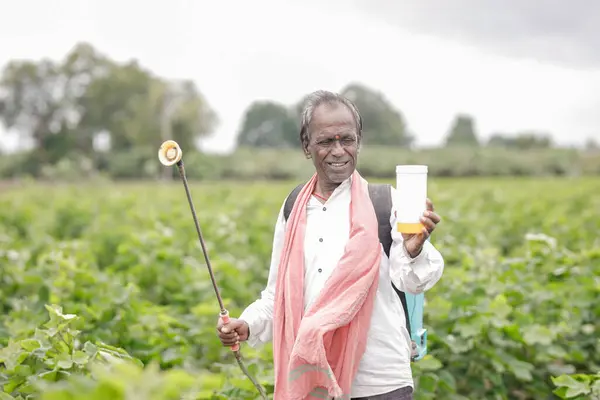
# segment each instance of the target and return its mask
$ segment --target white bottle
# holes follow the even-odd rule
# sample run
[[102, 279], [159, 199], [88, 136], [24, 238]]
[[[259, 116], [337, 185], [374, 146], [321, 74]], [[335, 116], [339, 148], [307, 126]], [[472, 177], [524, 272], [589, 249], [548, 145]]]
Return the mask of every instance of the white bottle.
[[401, 233], [410, 234], [417, 233], [421, 233], [424, 227], [420, 221], [420, 219], [426, 209], [428, 167], [425, 165], [396, 165], [396, 188], [397, 192], [396, 205], [397, 230]]

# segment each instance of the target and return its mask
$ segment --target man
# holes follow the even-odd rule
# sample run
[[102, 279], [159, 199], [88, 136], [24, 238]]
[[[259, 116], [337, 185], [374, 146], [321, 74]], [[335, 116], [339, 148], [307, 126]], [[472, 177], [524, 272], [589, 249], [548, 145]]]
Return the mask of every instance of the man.
[[[316, 172], [297, 197], [294, 208], [286, 221], [281, 208], [275, 228], [271, 263], [268, 282], [259, 299], [246, 308], [239, 319], [232, 319], [225, 327], [220, 320], [217, 325], [218, 336], [225, 347], [246, 340], [250, 346], [255, 347], [273, 340], [276, 400], [331, 398], [396, 400], [411, 399], [414, 386], [410, 362], [411, 346], [401, 301], [393, 289], [391, 282], [401, 291], [419, 293], [430, 289], [441, 277], [445, 265], [442, 256], [427, 239], [440, 221], [430, 200], [421, 220], [425, 228], [420, 234], [400, 234], [392, 229], [392, 242], [388, 259], [379, 242], [376, 218], [367, 193], [366, 182], [355, 169], [362, 137], [362, 123], [358, 111], [348, 99], [326, 91], [317, 91], [309, 97], [302, 116], [300, 138], [305, 155], [313, 160]], [[391, 210], [391, 226], [395, 227], [394, 210]]]

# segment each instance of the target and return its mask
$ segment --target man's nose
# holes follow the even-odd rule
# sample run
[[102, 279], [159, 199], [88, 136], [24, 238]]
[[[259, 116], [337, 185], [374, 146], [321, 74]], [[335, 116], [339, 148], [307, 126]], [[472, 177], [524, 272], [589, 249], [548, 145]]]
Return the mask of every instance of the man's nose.
[[331, 152], [335, 155], [343, 155], [344, 151], [344, 149], [339, 140], [334, 140], [333, 143]]

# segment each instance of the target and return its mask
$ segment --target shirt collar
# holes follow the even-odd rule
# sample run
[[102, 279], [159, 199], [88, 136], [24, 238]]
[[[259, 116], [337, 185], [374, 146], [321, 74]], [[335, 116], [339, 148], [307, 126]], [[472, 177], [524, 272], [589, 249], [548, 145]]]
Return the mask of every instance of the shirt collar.
[[352, 181], [352, 175], [340, 183], [332, 193], [328, 200], [328, 201], [336, 198], [342, 195], [343, 195], [350, 190], [351, 185]]

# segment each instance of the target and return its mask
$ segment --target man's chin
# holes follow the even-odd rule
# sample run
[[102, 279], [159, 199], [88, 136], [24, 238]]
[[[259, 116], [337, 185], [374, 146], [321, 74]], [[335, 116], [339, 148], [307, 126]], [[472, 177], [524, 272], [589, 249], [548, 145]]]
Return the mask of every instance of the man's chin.
[[329, 180], [334, 183], [340, 184], [346, 180], [351, 176], [354, 171], [354, 169], [350, 166], [345, 166], [347, 167], [343, 170], [337, 171], [329, 169], [330, 170], [325, 171], [328, 179]]

